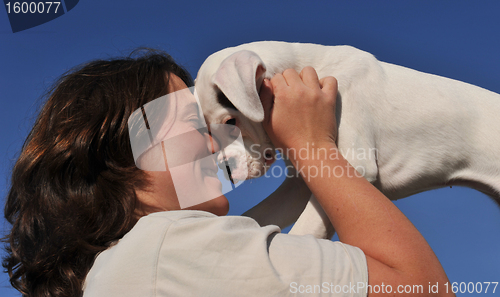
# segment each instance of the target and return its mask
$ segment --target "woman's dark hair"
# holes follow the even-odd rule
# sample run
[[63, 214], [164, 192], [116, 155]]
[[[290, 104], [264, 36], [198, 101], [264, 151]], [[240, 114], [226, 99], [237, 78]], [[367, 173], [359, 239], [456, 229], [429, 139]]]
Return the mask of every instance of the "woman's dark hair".
[[152, 50], [134, 51], [131, 56], [125, 58], [93, 61], [78, 67], [63, 75], [49, 91], [45, 102], [12, 170], [11, 185], [7, 198], [4, 213], [12, 228], [4, 240], [8, 254], [2, 262], [9, 274], [11, 284], [25, 296], [81, 296], [84, 279], [98, 253], [104, 250], [130, 230], [137, 221], [135, 214], [136, 198], [135, 190], [148, 188], [149, 182], [144, 172], [135, 166], [128, 133], [127, 121], [131, 113], [146, 103], [168, 93], [168, 79], [172, 73], [179, 77], [189, 86], [194, 85], [191, 76], [166, 53]]

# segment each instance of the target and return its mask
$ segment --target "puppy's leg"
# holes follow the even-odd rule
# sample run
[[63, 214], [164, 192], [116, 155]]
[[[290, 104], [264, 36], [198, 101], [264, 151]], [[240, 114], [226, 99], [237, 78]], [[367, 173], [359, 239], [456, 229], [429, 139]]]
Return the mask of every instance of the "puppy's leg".
[[301, 177], [295, 174], [288, 174], [287, 178], [279, 188], [268, 197], [254, 207], [244, 213], [243, 215], [253, 218], [262, 226], [268, 225], [270, 224], [277, 225], [281, 228], [285, 228], [295, 222], [302, 212], [308, 202], [311, 193], [307, 186]]
[[335, 231], [328, 217], [316, 199], [314, 195], [311, 195], [310, 199], [306, 206], [304, 210], [297, 221], [288, 234], [298, 235], [302, 235], [311, 234], [317, 238], [324, 239], [329, 239], [334, 235]]

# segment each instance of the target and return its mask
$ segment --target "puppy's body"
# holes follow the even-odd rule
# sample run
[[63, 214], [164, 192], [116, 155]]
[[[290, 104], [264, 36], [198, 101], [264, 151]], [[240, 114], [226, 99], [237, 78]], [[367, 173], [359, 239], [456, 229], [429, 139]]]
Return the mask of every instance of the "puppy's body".
[[[299, 72], [306, 66], [315, 67], [319, 77], [332, 76], [337, 78], [339, 86], [339, 97], [337, 109], [338, 130], [338, 147], [346, 159], [371, 182], [391, 199], [397, 199], [430, 189], [451, 185], [463, 185], [470, 186], [499, 199], [500, 189], [500, 104], [500, 95], [466, 83], [378, 61], [369, 53], [347, 46], [327, 46], [269, 41], [246, 44], [222, 50], [210, 56], [200, 68], [196, 81], [196, 88], [205, 116], [210, 123], [224, 123], [231, 118], [236, 118], [236, 124], [242, 132], [247, 154], [235, 154], [240, 158], [246, 158], [250, 167], [249, 177], [253, 178], [265, 173], [265, 154], [272, 146], [262, 127], [263, 111], [257, 94], [263, 78], [270, 78], [288, 68], [293, 68]], [[262, 224], [275, 223], [282, 227], [298, 216], [310, 194], [302, 182], [293, 179], [286, 183], [273, 195], [248, 213]], [[297, 234], [311, 233], [319, 237], [326, 236], [327, 219], [313, 199], [291, 232]], [[272, 209], [280, 205], [287, 210]], [[224, 104], [225, 97], [229, 100], [231, 104]], [[252, 144], [262, 144], [258, 148]]]

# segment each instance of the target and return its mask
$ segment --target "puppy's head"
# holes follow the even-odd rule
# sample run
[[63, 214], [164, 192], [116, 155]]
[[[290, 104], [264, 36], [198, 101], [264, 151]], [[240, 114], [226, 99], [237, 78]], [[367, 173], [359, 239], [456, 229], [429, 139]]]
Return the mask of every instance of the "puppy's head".
[[[251, 51], [243, 50], [229, 54], [224, 50], [210, 56], [203, 64], [198, 73], [195, 84], [197, 93], [205, 118], [209, 124], [224, 124], [235, 125], [240, 129], [243, 139], [245, 150], [244, 152], [230, 146], [225, 149], [225, 160], [219, 155], [219, 165], [225, 161], [232, 164], [231, 168], [237, 167], [231, 172], [232, 178], [238, 180], [257, 177], [263, 175], [275, 159], [275, 150], [262, 125], [264, 117], [264, 111], [259, 96], [259, 91], [265, 76], [266, 68], [263, 62], [257, 54]], [[237, 165], [247, 163], [249, 172], [243, 172], [239, 169], [247, 167]]]

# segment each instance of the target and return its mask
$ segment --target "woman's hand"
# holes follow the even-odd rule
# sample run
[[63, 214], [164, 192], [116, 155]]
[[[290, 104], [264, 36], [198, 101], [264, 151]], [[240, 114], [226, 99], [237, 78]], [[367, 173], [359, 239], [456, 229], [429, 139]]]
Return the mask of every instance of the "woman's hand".
[[335, 106], [337, 94], [337, 80], [330, 76], [319, 80], [315, 70], [311, 67], [305, 67], [299, 75], [294, 69], [287, 69], [281, 74], [276, 74], [269, 82], [266, 78], [260, 91], [260, 95], [265, 114], [263, 125], [275, 146], [283, 150], [290, 149], [299, 149], [310, 145], [335, 144], [337, 133], [337, 128], [335, 116]]

